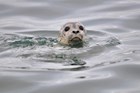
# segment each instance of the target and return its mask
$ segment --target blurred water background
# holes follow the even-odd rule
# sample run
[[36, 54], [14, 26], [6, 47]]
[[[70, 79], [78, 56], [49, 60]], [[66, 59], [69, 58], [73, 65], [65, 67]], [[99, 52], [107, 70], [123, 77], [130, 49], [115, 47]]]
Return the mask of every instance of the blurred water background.
[[[140, 93], [140, 31], [140, 0], [0, 0], [0, 93]], [[67, 48], [55, 46], [56, 42], [57, 35], [60, 28], [63, 24], [70, 21], [79, 21], [83, 23], [88, 31], [89, 41], [89, 45], [83, 48]], [[53, 44], [47, 44], [53, 41]], [[76, 64], [72, 63], [79, 62]]]

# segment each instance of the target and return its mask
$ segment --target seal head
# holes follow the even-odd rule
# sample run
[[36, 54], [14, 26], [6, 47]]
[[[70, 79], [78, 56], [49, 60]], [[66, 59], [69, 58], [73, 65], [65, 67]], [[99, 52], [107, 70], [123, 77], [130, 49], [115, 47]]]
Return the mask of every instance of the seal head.
[[81, 46], [82, 48], [86, 35], [86, 31], [83, 25], [79, 22], [69, 22], [65, 24], [64, 24], [61, 29], [60, 31], [58, 40], [60, 44], [67, 45], [73, 47], [80, 47]]

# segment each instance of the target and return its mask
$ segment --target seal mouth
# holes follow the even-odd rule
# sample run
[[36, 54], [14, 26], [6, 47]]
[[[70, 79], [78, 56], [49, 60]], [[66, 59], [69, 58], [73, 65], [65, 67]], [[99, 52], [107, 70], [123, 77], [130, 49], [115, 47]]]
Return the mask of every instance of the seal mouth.
[[73, 42], [74, 41], [82, 41], [82, 39], [78, 37], [75, 37], [70, 40], [71, 41]]
[[75, 37], [70, 40], [69, 41], [69, 45], [72, 47], [83, 47], [83, 40], [82, 39], [78, 37]]

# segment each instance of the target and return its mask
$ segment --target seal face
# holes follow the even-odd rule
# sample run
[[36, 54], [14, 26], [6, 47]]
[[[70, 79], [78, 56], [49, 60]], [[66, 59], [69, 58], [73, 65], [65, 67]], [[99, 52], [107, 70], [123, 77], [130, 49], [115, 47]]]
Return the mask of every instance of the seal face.
[[64, 24], [61, 29], [60, 31], [58, 40], [60, 44], [71, 46], [82, 46], [86, 36], [86, 31], [83, 25], [79, 22], [69, 22], [65, 24]]

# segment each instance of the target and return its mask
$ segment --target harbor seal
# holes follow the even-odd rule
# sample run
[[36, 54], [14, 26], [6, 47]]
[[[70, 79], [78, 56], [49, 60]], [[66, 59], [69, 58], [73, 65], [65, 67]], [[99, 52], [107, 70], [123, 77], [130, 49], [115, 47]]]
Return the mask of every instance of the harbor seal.
[[79, 22], [69, 22], [65, 24], [61, 27], [58, 38], [58, 40], [60, 44], [74, 47], [78, 46], [79, 47], [83, 46], [83, 45], [86, 35], [87, 32], [84, 27], [83, 24], [82, 24]]

